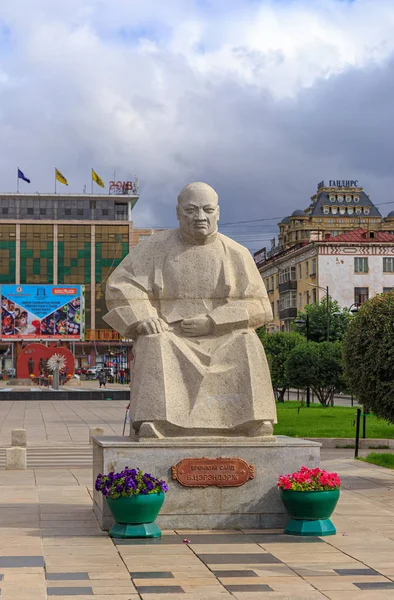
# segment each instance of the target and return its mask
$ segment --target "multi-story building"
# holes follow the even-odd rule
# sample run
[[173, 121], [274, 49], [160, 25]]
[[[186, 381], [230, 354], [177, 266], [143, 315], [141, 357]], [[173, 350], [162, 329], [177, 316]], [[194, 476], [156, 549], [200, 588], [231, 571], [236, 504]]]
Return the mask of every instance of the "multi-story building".
[[267, 328], [272, 331], [290, 329], [292, 320], [310, 303], [319, 302], [327, 293], [343, 307], [359, 304], [378, 293], [382, 293], [394, 288], [394, 212], [390, 212], [386, 218], [382, 218], [377, 208], [356, 182], [333, 182], [341, 185], [326, 187], [322, 181], [309, 209], [294, 211], [291, 217], [283, 219], [279, 224], [279, 241], [267, 253], [264, 248], [255, 254], [255, 260], [266, 286], [275, 320]]
[[[132, 209], [140, 196], [130, 190], [123, 194], [14, 194], [0, 193], [0, 284], [83, 284], [85, 288], [85, 341], [77, 343], [72, 347], [80, 365], [95, 364], [96, 360], [103, 361], [103, 355], [118, 352], [121, 347], [127, 355], [128, 341], [124, 340], [102, 320], [106, 310], [104, 294], [106, 281], [113, 270], [136, 244], [144, 237], [152, 235], [153, 229], [136, 229], [132, 220]], [[0, 341], [0, 353], [10, 347], [4, 336]], [[10, 342], [20, 346], [24, 342]]]

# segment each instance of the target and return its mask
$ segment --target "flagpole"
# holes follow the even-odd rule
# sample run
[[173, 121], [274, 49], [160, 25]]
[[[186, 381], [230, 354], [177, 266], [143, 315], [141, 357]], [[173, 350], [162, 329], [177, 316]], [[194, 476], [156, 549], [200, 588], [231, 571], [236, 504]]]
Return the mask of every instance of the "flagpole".
[[55, 169], [55, 195], [56, 193], [56, 167]]
[[19, 179], [18, 175], [19, 173], [19, 167], [17, 167], [17, 193], [19, 193]]
[[93, 196], [93, 167], [91, 170], [91, 193]]

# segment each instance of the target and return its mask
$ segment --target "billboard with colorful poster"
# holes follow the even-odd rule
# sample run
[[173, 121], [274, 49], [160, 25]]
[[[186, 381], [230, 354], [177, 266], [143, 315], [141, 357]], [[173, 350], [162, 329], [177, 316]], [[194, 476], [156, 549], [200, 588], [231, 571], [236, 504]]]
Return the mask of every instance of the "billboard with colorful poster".
[[6, 340], [18, 339], [51, 340], [70, 339], [77, 340], [84, 339], [84, 285], [41, 285], [23, 284], [17, 285], [5, 284], [0, 286], [1, 308], [1, 320], [0, 329], [1, 339]]

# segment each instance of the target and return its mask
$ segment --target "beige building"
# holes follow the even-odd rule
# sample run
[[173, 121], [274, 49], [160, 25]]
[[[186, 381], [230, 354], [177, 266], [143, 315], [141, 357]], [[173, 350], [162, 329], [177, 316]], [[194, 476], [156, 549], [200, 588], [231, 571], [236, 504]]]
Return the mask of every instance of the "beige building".
[[263, 249], [253, 255], [266, 286], [275, 320], [267, 327], [270, 331], [290, 329], [292, 321], [307, 304], [320, 301], [327, 293], [343, 307], [349, 307], [354, 303], [359, 304], [376, 294], [385, 292], [394, 287], [394, 211], [384, 219], [360, 186], [348, 181], [335, 183], [348, 185], [326, 187], [322, 181], [312, 199], [312, 203], [305, 211], [297, 210], [279, 223], [279, 241], [267, 252]]

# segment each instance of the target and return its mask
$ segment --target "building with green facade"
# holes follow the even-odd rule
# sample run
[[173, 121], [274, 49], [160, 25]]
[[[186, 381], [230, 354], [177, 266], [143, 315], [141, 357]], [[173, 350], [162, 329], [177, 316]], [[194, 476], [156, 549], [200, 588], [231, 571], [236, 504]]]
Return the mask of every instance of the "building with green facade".
[[[74, 343], [73, 350], [80, 366], [104, 361], [108, 355], [118, 352], [121, 347], [125, 352], [129, 342], [121, 339], [102, 319], [106, 312], [105, 299], [105, 287], [108, 277], [130, 250], [144, 237], [152, 235], [153, 229], [135, 229], [131, 217], [133, 208], [139, 196], [130, 192], [122, 195], [86, 194], [0, 194], [0, 284], [83, 284], [85, 288], [85, 341]], [[0, 353], [5, 352], [10, 345], [4, 337], [0, 341]]]

